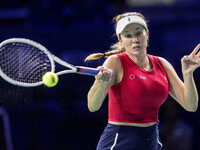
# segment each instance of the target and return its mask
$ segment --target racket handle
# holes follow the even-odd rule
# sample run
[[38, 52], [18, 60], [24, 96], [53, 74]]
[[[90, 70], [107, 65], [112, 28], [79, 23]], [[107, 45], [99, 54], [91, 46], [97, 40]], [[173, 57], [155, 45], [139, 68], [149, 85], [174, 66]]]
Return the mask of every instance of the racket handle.
[[100, 70], [100, 69], [93, 68], [87, 67], [78, 66], [77, 69], [77, 73], [88, 75], [94, 76], [98, 74]]

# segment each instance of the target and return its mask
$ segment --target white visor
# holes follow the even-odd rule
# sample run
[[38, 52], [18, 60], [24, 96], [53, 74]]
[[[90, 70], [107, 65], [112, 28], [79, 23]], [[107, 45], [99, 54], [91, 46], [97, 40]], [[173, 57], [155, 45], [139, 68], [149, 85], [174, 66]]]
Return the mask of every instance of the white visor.
[[119, 35], [124, 29], [127, 25], [135, 23], [138, 24], [142, 25], [146, 30], [148, 30], [146, 22], [140, 17], [138, 16], [128, 16], [121, 18], [117, 23], [116, 29], [116, 33], [119, 38]]

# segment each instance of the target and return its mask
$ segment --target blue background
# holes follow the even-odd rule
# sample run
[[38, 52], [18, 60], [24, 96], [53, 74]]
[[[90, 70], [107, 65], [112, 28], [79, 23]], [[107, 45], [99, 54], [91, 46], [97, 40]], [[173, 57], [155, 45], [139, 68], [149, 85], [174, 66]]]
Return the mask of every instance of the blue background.
[[[182, 80], [181, 67], [181, 59], [184, 55], [188, 55], [200, 41], [200, 1], [196, 0], [177, 0], [167, 4], [158, 3], [145, 5], [138, 5], [136, 4], [132, 6], [124, 1], [116, 0], [43, 0], [0, 0], [0, 41], [10, 38], [18, 37], [31, 39], [40, 43], [46, 47], [53, 53], [64, 60], [75, 65], [79, 65], [93, 67], [99, 66], [103, 63], [104, 59], [88, 62], [84, 62], [85, 57], [90, 54], [96, 52], [104, 52], [109, 50], [111, 45], [117, 41], [112, 20], [115, 15], [129, 11], [137, 11], [142, 13], [147, 19], [150, 32], [150, 37], [148, 53], [166, 58], [174, 67]], [[87, 94], [94, 80], [94, 77], [88, 76], [82, 76], [74, 74], [60, 76], [58, 85], [53, 88], [48, 88], [44, 86], [29, 88], [16, 87], [0, 79], [0, 105], [5, 108], [9, 115], [12, 140], [14, 149], [19, 150], [85, 150], [89, 149], [94, 150], [101, 134], [107, 123], [107, 99], [103, 104], [102, 108], [98, 112], [90, 113], [87, 108]], [[193, 131], [192, 150], [198, 150], [199, 136], [200, 131], [199, 124], [199, 109], [196, 113], [186, 112], [180, 105], [175, 108], [179, 113], [178, 119], [182, 118], [190, 126]], [[160, 113], [160, 124], [168, 121], [165, 115], [166, 107], [171, 107], [164, 104], [161, 108]], [[199, 68], [194, 74], [196, 84], [199, 92], [200, 87]], [[171, 101], [170, 95], [167, 101]]]

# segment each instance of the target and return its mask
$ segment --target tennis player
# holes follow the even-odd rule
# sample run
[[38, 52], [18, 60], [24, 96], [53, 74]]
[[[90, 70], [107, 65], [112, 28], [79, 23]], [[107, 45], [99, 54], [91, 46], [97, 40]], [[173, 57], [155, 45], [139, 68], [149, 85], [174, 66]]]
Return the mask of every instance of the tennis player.
[[198, 102], [198, 94], [193, 77], [193, 73], [200, 65], [200, 52], [198, 52], [200, 44], [194, 49], [190, 55], [185, 56], [181, 59], [183, 79], [183, 83], [170, 63], [166, 59], [148, 54], [147, 51], [149, 32], [146, 20], [142, 14], [135, 12], [131, 12], [118, 15], [114, 19], [116, 23], [116, 33], [119, 42], [113, 45], [112, 50], [103, 54], [102, 53], [92, 54], [86, 58], [86, 60], [97, 59], [103, 56], [108, 57], [101, 68], [100, 66], [101, 72], [95, 77], [95, 81], [88, 94], [88, 107], [91, 112], [99, 110], [107, 94], [109, 94], [109, 112], [108, 123], [97, 145], [97, 150], [161, 150], [162, 145], [159, 139], [158, 130], [158, 115], [160, 106], [165, 102], [169, 93], [182, 107], [188, 111], [194, 112], [197, 110]]

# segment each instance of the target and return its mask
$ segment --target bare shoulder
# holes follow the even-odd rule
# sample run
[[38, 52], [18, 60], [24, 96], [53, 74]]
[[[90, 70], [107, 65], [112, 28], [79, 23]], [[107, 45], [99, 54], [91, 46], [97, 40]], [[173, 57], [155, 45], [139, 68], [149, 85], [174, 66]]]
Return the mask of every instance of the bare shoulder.
[[166, 73], [167, 73], [168, 77], [173, 78], [171, 77], [177, 76], [176, 72], [174, 68], [169, 61], [168, 62], [165, 58], [161, 57], [158, 57], [160, 60], [162, 64], [165, 69]]
[[160, 60], [166, 71], [168, 71], [168, 70], [173, 68], [171, 64], [170, 65], [170, 61], [169, 63], [165, 58], [161, 57], [158, 57]]
[[115, 68], [117, 66], [121, 64], [120, 60], [117, 55], [112, 55], [108, 57], [104, 63], [103, 66], [105, 66], [111, 69], [111, 68]]
[[109, 56], [106, 60], [103, 65], [104, 66], [112, 70], [113, 72], [113, 77], [115, 81], [114, 80], [114, 84], [116, 84], [120, 82], [122, 78], [123, 74], [123, 71], [121, 62], [118, 56], [116, 55], [112, 55], [110, 56]]
[[158, 57], [163, 64], [164, 66], [165, 63], [169, 63], [165, 58], [158, 56], [160, 57]]

